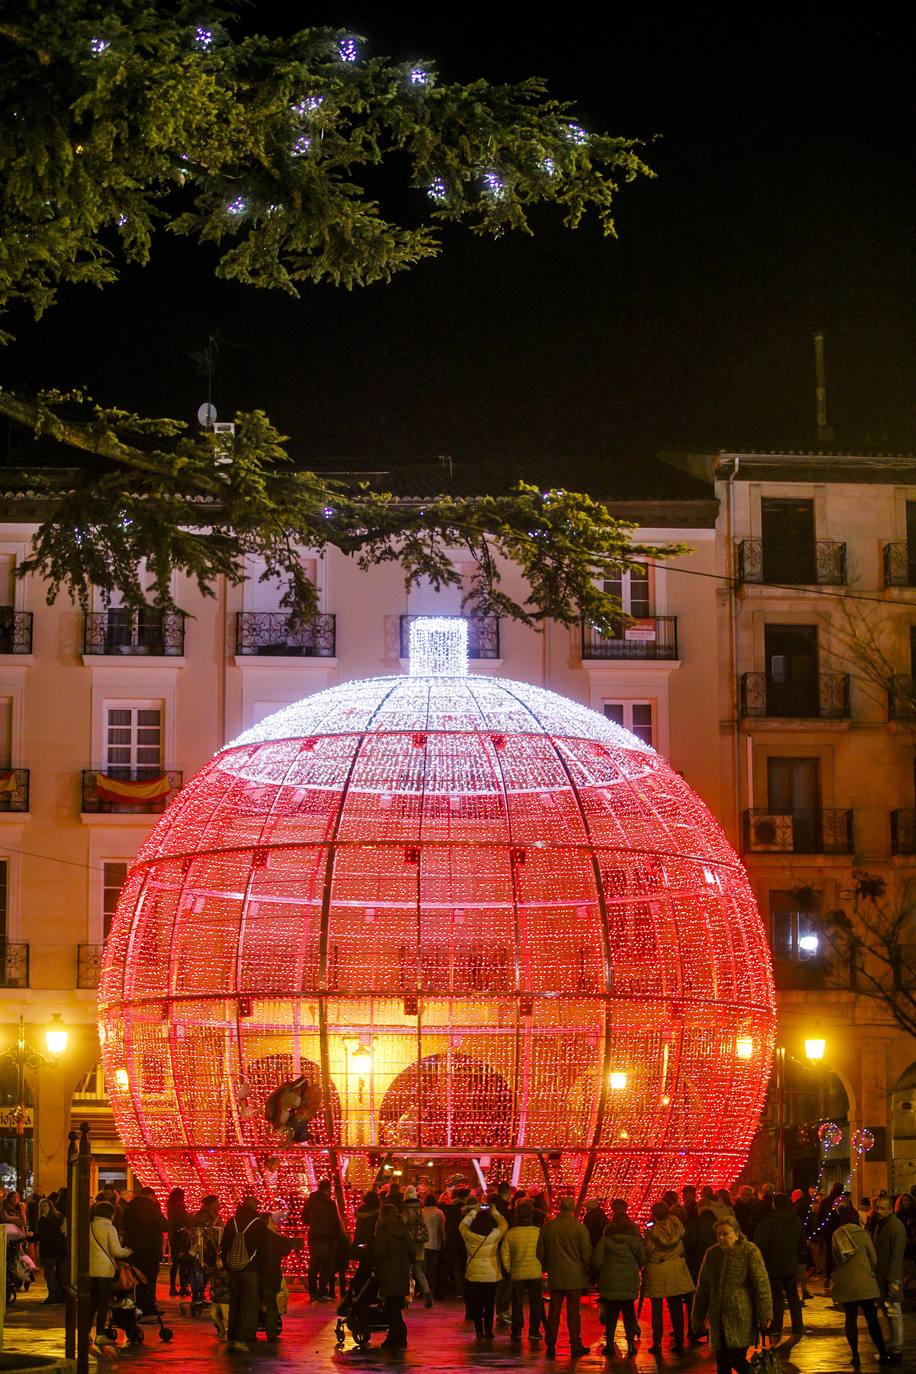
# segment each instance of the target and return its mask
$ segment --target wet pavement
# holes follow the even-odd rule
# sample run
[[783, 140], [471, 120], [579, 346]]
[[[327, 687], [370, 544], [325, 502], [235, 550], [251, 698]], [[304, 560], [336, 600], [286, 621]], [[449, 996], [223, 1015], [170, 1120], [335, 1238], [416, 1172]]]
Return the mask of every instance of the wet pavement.
[[[279, 1347], [260, 1344], [255, 1352], [232, 1355], [217, 1340], [209, 1317], [182, 1316], [176, 1299], [163, 1298], [160, 1285], [160, 1300], [165, 1318], [175, 1335], [170, 1344], [159, 1341], [156, 1324], [144, 1324], [145, 1344], [124, 1348], [90, 1364], [102, 1374], [116, 1362], [163, 1374], [199, 1374], [234, 1369], [244, 1374], [256, 1367], [284, 1374], [292, 1370], [331, 1374], [393, 1368], [407, 1372], [434, 1369], [440, 1374], [469, 1370], [510, 1372], [600, 1374], [615, 1369], [663, 1374], [714, 1374], [716, 1361], [705, 1342], [680, 1356], [673, 1353], [667, 1328], [662, 1357], [649, 1355], [649, 1309], [646, 1303], [642, 1316], [643, 1341], [637, 1358], [626, 1360], [622, 1328], [618, 1329], [616, 1356], [610, 1359], [601, 1355], [602, 1331], [591, 1299], [583, 1305], [583, 1338], [592, 1348], [589, 1354], [572, 1361], [562, 1330], [555, 1361], [545, 1357], [543, 1346], [511, 1345], [504, 1329], [488, 1345], [476, 1345], [461, 1304], [449, 1299], [428, 1310], [418, 1303], [408, 1311], [409, 1349], [400, 1357], [379, 1349], [382, 1335], [375, 1335], [369, 1351], [357, 1351], [348, 1332], [345, 1348], [338, 1351], [335, 1341], [336, 1312], [334, 1303], [310, 1304], [302, 1293], [293, 1292]], [[805, 1306], [806, 1335], [779, 1348], [785, 1374], [833, 1374], [853, 1368], [842, 1328], [842, 1314], [833, 1310], [827, 1297], [815, 1296]], [[9, 1308], [4, 1334], [5, 1350], [61, 1356], [64, 1348], [62, 1307], [40, 1305], [45, 1293], [41, 1281]], [[906, 1351], [903, 1364], [892, 1367], [916, 1374], [916, 1311], [906, 1313]], [[860, 1322], [860, 1350], [863, 1371], [878, 1370], [877, 1358], [864, 1326]]]

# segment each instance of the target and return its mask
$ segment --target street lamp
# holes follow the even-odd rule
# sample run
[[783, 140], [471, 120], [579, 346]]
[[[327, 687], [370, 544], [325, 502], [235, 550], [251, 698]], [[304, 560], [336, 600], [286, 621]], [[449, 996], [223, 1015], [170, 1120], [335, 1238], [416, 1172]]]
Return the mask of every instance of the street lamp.
[[[775, 1053], [776, 1105], [777, 1115], [777, 1174], [779, 1191], [785, 1191], [786, 1186], [785, 1134], [786, 1052], [785, 1046], [776, 1046]], [[818, 1064], [823, 1060], [826, 1048], [826, 1040], [819, 1037], [811, 1037], [804, 1040], [805, 1057], [809, 1064]]]
[[27, 1068], [33, 1070], [54, 1065], [65, 1051], [68, 1043], [68, 1032], [58, 1013], [54, 1013], [45, 1031], [47, 1054], [35, 1049], [27, 1043], [25, 1038], [24, 1017], [20, 1015], [17, 1045], [0, 1055], [0, 1059], [15, 1066], [17, 1073], [17, 1103], [14, 1113], [16, 1129], [16, 1163], [17, 1189], [21, 1199], [26, 1185], [25, 1148], [25, 1129], [27, 1117], [25, 1102], [25, 1072]]

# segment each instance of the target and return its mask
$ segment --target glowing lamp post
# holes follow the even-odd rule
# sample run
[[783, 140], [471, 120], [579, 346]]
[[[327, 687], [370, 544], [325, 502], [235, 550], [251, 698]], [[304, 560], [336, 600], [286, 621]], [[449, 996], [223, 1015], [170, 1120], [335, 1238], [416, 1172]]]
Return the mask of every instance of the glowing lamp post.
[[[442, 618], [412, 621], [410, 674], [338, 685], [284, 709], [224, 747], [165, 812], [130, 868], [105, 952], [98, 998], [102, 1055], [114, 1115], [132, 1168], [143, 1180], [231, 1200], [296, 1196], [330, 1172], [340, 1195], [416, 1163], [605, 1198], [624, 1195], [639, 1214], [660, 1191], [687, 1183], [729, 1184], [743, 1165], [765, 1092], [774, 1040], [775, 1003], [767, 939], [742, 866], [704, 804], [654, 750], [601, 715], [530, 684], [468, 675], [464, 621]], [[305, 1132], [297, 1121], [301, 1099], [317, 1102]]]
[[822, 1038], [807, 1038], [804, 1043], [806, 1057], [809, 1061], [818, 1063], [822, 1061], [824, 1057], [826, 1048], [826, 1041]]

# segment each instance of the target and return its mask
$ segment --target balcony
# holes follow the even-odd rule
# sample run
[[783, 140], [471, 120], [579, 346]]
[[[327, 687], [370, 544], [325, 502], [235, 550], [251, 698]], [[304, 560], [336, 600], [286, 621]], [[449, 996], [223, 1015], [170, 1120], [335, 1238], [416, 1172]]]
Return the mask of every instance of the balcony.
[[106, 611], [89, 613], [85, 616], [83, 655], [181, 657], [184, 653], [185, 615], [179, 611], [161, 611], [154, 608], [135, 610], [124, 608], [110, 608]]
[[[467, 624], [468, 640], [468, 658], [473, 659], [499, 659], [500, 653], [499, 617], [495, 616], [447, 616], [441, 618], [449, 620], [462, 620]], [[410, 624], [419, 617], [412, 615], [400, 615], [399, 656], [403, 659], [408, 659], [410, 655]]]
[[103, 944], [79, 944], [77, 948], [77, 988], [85, 990], [96, 990], [99, 984], [102, 956], [104, 948]]
[[811, 585], [844, 586], [847, 582], [846, 557], [846, 544], [828, 540], [818, 540], [806, 549], [778, 547], [765, 549], [763, 539], [744, 539], [737, 543], [737, 579], [740, 584]]
[[10, 812], [25, 813], [29, 812], [29, 769], [24, 769], [0, 770], [0, 813]]
[[916, 810], [910, 809], [895, 809], [890, 812], [891, 852], [895, 855], [909, 855], [916, 854]]
[[97, 770], [83, 770], [82, 775], [82, 814], [155, 814], [163, 812], [181, 789], [184, 775], [178, 770], [168, 770], [160, 773], [140, 770], [112, 769], [107, 773]]
[[616, 636], [604, 636], [592, 626], [582, 623], [582, 661], [606, 660], [674, 660], [678, 659], [677, 616], [639, 618], [635, 619], [629, 624], [621, 626], [621, 633]]
[[886, 544], [883, 549], [883, 584], [885, 589], [892, 587], [916, 587], [916, 551], [912, 551], [906, 541]]
[[29, 943], [10, 943], [0, 940], [0, 987], [9, 989], [29, 987]]
[[853, 849], [853, 814], [851, 810], [833, 809], [823, 809], [815, 811], [771, 812], [759, 810], [749, 810], [744, 813], [744, 853], [849, 854]]
[[284, 612], [239, 612], [236, 619], [236, 656], [269, 656], [334, 658], [336, 651], [336, 617], [332, 614], [321, 614], [308, 621], [295, 623], [290, 615]]
[[888, 686], [887, 695], [888, 721], [905, 722], [916, 722], [916, 687], [913, 677], [905, 675], [895, 675], [892, 684]]
[[740, 713], [743, 718], [783, 718], [837, 720], [848, 719], [850, 715], [849, 676], [844, 674], [821, 673], [817, 675], [817, 692], [791, 683], [780, 683], [768, 680], [765, 673], [744, 673], [740, 681]]
[[32, 613], [16, 611], [9, 607], [0, 607], [0, 654], [29, 655], [32, 651]]

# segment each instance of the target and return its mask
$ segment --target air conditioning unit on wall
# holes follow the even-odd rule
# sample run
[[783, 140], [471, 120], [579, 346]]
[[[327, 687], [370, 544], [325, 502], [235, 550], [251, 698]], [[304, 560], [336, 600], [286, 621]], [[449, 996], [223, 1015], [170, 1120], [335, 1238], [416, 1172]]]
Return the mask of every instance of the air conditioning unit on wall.
[[752, 852], [793, 852], [793, 819], [791, 814], [773, 814], [755, 813], [751, 818], [750, 824], [749, 847]]

